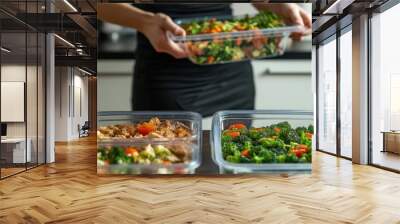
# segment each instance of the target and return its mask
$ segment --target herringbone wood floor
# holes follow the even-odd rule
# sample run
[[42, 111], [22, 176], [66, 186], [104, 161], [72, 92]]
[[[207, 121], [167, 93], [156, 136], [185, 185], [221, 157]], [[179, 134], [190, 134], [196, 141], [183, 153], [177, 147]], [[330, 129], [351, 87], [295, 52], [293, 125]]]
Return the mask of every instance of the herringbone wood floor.
[[182, 178], [172, 177], [158, 178], [124, 176], [100, 177], [96, 175], [96, 153], [95, 142], [92, 138], [83, 141], [57, 145], [57, 163], [40, 167], [10, 178], [0, 181], [0, 223], [174, 223], [344, 223], [400, 223], [400, 175], [367, 166], [352, 165], [349, 161], [320, 153], [315, 153], [313, 166], [314, 170], [311, 175], [280, 176], [276, 175], [229, 177], [186, 177]]

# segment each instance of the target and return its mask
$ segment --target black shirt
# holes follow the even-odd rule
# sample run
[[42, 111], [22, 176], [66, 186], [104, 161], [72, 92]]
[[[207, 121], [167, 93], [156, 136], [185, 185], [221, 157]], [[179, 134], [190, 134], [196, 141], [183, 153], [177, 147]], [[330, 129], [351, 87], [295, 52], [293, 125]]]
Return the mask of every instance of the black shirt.
[[165, 3], [161, 4], [135, 4], [135, 6], [140, 8], [144, 10], [156, 13], [161, 12], [168, 15], [173, 19], [182, 18], [189, 18], [209, 16], [229, 15], [233, 12], [232, 11], [229, 4], [223, 4], [217, 3], [219, 4], [211, 3], [213, 4], [207, 3], [202, 4], [200, 3], [188, 3], [176, 4]]

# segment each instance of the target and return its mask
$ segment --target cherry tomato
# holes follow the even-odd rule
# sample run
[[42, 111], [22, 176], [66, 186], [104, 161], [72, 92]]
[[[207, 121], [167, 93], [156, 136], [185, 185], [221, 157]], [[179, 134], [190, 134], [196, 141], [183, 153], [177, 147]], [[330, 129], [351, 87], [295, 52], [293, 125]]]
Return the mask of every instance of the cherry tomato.
[[241, 156], [248, 157], [249, 155], [249, 150], [248, 149], [245, 149], [241, 152]]
[[241, 123], [237, 123], [230, 125], [228, 129], [241, 129], [246, 128], [246, 125], [245, 125]]
[[297, 156], [295, 157], [301, 158], [304, 153], [302, 150], [296, 149], [292, 149], [292, 152]]
[[139, 133], [145, 136], [146, 135], [147, 135], [155, 130], [155, 126], [151, 124], [147, 123], [143, 123], [143, 124], [138, 125], [137, 129]]
[[240, 136], [240, 132], [238, 131], [228, 131], [230, 132], [226, 132], [225, 135], [231, 136], [233, 138]]
[[296, 146], [296, 148], [301, 149], [307, 149], [307, 145], [301, 144], [300, 144]]
[[132, 156], [137, 153], [139, 152], [134, 148], [132, 147], [127, 147], [125, 150], [125, 155], [130, 157], [131, 156]]
[[302, 151], [304, 153], [305, 153], [309, 150], [308, 146], [303, 144], [300, 144], [296, 146], [296, 149]]
[[242, 42], [241, 38], [237, 38], [235, 41], [235, 44], [238, 46], [240, 46]]

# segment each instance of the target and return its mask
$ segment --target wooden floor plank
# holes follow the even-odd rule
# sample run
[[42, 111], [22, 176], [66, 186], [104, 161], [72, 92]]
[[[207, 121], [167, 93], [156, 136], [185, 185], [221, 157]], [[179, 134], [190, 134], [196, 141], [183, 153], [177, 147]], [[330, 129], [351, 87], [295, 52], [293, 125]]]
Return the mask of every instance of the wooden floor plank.
[[111, 176], [113, 177], [96, 176], [96, 144], [95, 139], [88, 138], [67, 144], [57, 144], [56, 153], [56, 163], [40, 167], [0, 181], [0, 223], [153, 223], [400, 223], [400, 175], [368, 166], [355, 165], [348, 161], [325, 154], [316, 152], [314, 157], [312, 174], [292, 175], [260, 175], [233, 177], [157, 177]]

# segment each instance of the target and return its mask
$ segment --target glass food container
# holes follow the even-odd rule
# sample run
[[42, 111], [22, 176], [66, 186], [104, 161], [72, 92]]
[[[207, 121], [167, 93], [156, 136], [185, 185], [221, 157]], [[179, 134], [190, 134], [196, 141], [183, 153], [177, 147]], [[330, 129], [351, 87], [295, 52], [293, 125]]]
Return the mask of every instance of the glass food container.
[[[194, 173], [196, 168], [200, 166], [201, 162], [201, 140], [202, 136], [201, 129], [201, 115], [193, 112], [98, 112], [97, 163], [97, 174], [190, 174]], [[122, 125], [136, 124], [146, 122], [155, 117], [161, 121], [178, 122], [190, 131], [192, 135], [185, 137], [153, 137], [149, 134], [144, 137], [130, 137], [126, 138], [121, 135], [115, 137], [104, 136], [104, 132], [107, 128], [126, 127], [131, 127]], [[139, 126], [133, 126], [138, 130]]]
[[[220, 167], [220, 173], [238, 173], [299, 172], [311, 172], [311, 165], [313, 122], [313, 113], [301, 111], [279, 111], [257, 110], [255, 111], [221, 111], [214, 114], [212, 122], [211, 143], [213, 160]], [[308, 151], [302, 148], [308, 145]], [[284, 138], [290, 135], [290, 139]]]
[[[302, 30], [302, 26], [286, 26], [283, 24], [278, 24], [278, 16], [267, 17], [268, 22], [272, 24], [273, 28], [264, 28], [262, 29], [254, 28], [255, 23], [249, 22], [248, 27], [242, 28], [240, 24], [230, 23], [226, 25], [215, 26], [209, 25], [211, 30], [207, 31], [209, 33], [200, 32], [190, 33], [185, 36], [178, 36], [170, 35], [172, 40], [177, 43], [182, 44], [189, 54], [189, 58], [194, 64], [204, 65], [224, 63], [235, 62], [244, 60], [273, 57], [281, 55], [285, 52], [288, 37], [291, 33]], [[198, 24], [211, 24], [217, 21], [236, 21], [242, 18], [251, 18], [253, 17], [237, 16], [235, 17], [203, 18], [176, 20], [175, 22], [184, 28], [189, 26], [194, 27], [199, 26]], [[239, 30], [231, 26], [237, 26], [240, 28], [251, 30]]]

